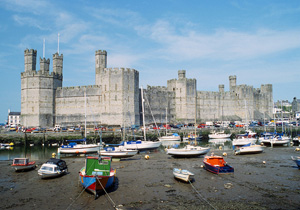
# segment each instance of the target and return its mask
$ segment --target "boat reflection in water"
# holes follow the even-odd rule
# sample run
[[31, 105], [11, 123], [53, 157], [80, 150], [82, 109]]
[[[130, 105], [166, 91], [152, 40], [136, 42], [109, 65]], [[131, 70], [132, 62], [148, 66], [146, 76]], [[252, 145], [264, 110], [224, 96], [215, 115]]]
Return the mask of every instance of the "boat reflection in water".
[[219, 148], [221, 145], [224, 150], [231, 150], [232, 148], [232, 140], [229, 138], [225, 138], [223, 139], [210, 139], [209, 138], [208, 143], [211, 148], [214, 148], [219, 149]]

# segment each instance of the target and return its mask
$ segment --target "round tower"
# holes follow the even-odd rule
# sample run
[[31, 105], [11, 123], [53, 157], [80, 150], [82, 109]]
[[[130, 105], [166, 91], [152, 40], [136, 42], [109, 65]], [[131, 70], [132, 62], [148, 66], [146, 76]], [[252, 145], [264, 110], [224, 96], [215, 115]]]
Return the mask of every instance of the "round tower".
[[25, 72], [29, 72], [35, 70], [36, 70], [36, 63], [37, 51], [33, 49], [26, 49], [24, 52], [24, 54]]
[[224, 84], [220, 84], [219, 87], [219, 91], [220, 93], [224, 93]]
[[99, 68], [107, 68], [107, 52], [105, 50], [101, 51], [103, 50], [99, 50], [95, 52], [95, 61], [96, 69]]
[[53, 73], [60, 75], [62, 75], [63, 71], [63, 54], [60, 55], [56, 52], [57, 53], [53, 54]]

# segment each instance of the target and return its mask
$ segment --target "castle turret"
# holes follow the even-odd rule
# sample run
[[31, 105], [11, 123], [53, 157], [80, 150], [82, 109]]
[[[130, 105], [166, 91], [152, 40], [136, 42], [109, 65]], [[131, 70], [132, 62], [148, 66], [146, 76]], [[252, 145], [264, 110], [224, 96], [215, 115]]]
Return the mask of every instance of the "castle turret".
[[235, 91], [236, 85], [236, 76], [235, 75], [233, 76], [229, 76], [229, 81], [230, 89], [231, 93], [233, 91]]
[[53, 73], [55, 74], [62, 75], [63, 71], [63, 54], [59, 55], [60, 54], [56, 53], [54, 54], [53, 55]]
[[95, 83], [96, 85], [100, 85], [101, 81], [100, 74], [101, 76], [101, 71], [103, 71], [106, 67], [107, 69], [107, 52], [105, 50], [101, 51], [103, 50], [99, 50], [95, 52]]
[[29, 72], [37, 70], [36, 69], [36, 61], [37, 51], [33, 49], [26, 49], [24, 52], [25, 69], [25, 72]]
[[42, 73], [43, 74], [47, 74], [48, 76], [49, 72], [50, 59], [47, 59], [47, 61], [44, 57], [43, 60], [41, 57], [40, 59], [40, 69]]
[[224, 84], [220, 84], [219, 87], [219, 91], [220, 93], [224, 93]]
[[182, 79], [186, 78], [186, 70], [179, 70], [178, 73], [178, 79]]

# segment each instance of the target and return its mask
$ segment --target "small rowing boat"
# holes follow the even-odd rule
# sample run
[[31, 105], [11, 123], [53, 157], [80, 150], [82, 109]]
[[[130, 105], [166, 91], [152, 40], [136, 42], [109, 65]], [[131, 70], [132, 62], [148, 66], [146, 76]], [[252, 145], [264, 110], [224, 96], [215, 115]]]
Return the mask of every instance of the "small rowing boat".
[[12, 167], [14, 167], [16, 172], [21, 171], [30, 170], [35, 168], [36, 166], [35, 161], [31, 161], [30, 163], [29, 158], [14, 158], [13, 161]]
[[227, 164], [227, 163], [222, 156], [217, 156], [213, 154], [210, 155], [212, 156], [205, 156], [204, 161], [203, 159], [204, 166], [205, 164], [205, 169], [210, 172], [217, 174], [222, 173], [232, 173], [234, 172], [234, 168]]
[[187, 170], [177, 169], [179, 168], [174, 168], [173, 170], [173, 174], [175, 178], [186, 182], [190, 182], [189, 181], [194, 175], [193, 173]]

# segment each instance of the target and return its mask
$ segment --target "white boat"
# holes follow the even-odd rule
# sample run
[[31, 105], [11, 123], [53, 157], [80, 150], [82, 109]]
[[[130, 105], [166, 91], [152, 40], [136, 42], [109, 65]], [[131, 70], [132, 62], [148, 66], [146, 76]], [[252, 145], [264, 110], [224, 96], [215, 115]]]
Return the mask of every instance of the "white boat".
[[291, 142], [291, 138], [287, 136], [279, 135], [276, 133], [264, 133], [260, 138], [259, 136], [259, 140], [261, 143], [275, 145], [282, 145], [289, 144]]
[[36, 166], [35, 161], [31, 161], [30, 163], [29, 158], [14, 158], [13, 161], [12, 167], [14, 168], [16, 172], [18, 171], [22, 171], [34, 169]]
[[[79, 140], [69, 140], [67, 141], [72, 142], [67, 145], [63, 145], [58, 148], [58, 153], [63, 154], [83, 154], [92, 153], [96, 153], [101, 149], [101, 145], [99, 144], [86, 144], [86, 139], [81, 139]], [[75, 142], [85, 142], [82, 144], [78, 144]]]
[[197, 146], [187, 145], [183, 148], [174, 148], [166, 149], [166, 154], [171, 155], [177, 157], [193, 157], [203, 155], [209, 152], [210, 150], [210, 148], [208, 147], [203, 147]]
[[120, 146], [118, 147], [105, 147], [104, 150], [100, 150], [100, 154], [106, 156], [111, 156], [113, 158], [126, 158], [131, 157], [137, 154], [138, 150], [132, 150], [124, 148], [124, 146]]
[[255, 144], [257, 140], [256, 135], [257, 134], [251, 131], [249, 131], [244, 134], [238, 134], [234, 140], [233, 138], [232, 145], [235, 146], [241, 146], [246, 145], [250, 143], [251, 144]]
[[221, 139], [230, 138], [231, 134], [227, 134], [223, 132], [225, 131], [219, 132], [215, 132], [215, 131], [207, 136], [211, 139]]
[[158, 149], [156, 148], [160, 147], [161, 143], [160, 141], [155, 141], [157, 142], [151, 141], [146, 141], [139, 140], [135, 141], [130, 141], [124, 142], [124, 146], [126, 149], [137, 150], [141, 150]]
[[66, 162], [60, 159], [51, 158], [45, 163], [44, 163], [38, 171], [38, 175], [40, 175], [42, 179], [47, 178], [52, 178], [60, 176], [67, 173], [68, 169], [67, 168]]
[[124, 147], [127, 149], [140, 150], [144, 150], [157, 149], [161, 144], [161, 142], [159, 141], [151, 141], [146, 140], [146, 132], [144, 108], [144, 100], [143, 93], [143, 89], [141, 86], [141, 90], [142, 106], [143, 124], [143, 142], [142, 140], [132, 141], [128, 141], [124, 142]]
[[249, 144], [238, 148], [239, 149], [235, 150], [235, 155], [244, 154], [251, 154], [260, 153], [264, 151], [265, 146], [257, 145], [253, 144]]
[[160, 140], [158, 141], [181, 141], [181, 139], [180, 135], [177, 134], [179, 133], [174, 133], [172, 134], [171, 134], [157, 138]]
[[[195, 134], [190, 134], [186, 137], [183, 137], [183, 142], [195, 141]], [[196, 141], [201, 141], [202, 137], [201, 135], [196, 135]]]
[[177, 169], [179, 168], [174, 168], [173, 170], [173, 174], [176, 179], [179, 179], [186, 182], [190, 182], [189, 181], [194, 175], [193, 173], [187, 170]]

